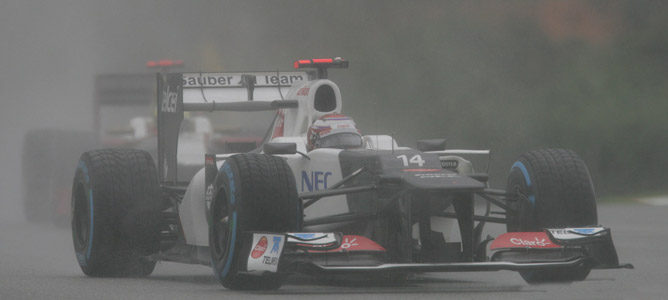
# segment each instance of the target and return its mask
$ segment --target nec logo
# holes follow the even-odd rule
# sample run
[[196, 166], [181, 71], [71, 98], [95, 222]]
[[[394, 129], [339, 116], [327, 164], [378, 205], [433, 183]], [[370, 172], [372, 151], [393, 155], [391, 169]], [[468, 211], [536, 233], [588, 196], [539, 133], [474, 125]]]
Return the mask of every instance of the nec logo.
[[308, 172], [303, 170], [301, 173], [301, 191], [308, 191], [310, 192], [327, 189], [328, 177], [332, 175], [332, 172], [312, 171]]

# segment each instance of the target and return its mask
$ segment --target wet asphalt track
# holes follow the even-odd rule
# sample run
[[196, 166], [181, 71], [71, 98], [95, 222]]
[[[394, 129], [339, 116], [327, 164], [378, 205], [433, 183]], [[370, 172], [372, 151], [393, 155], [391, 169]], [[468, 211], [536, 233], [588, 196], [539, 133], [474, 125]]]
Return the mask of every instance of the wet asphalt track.
[[[400, 285], [386, 285], [375, 283], [359, 283], [355, 281], [331, 283], [315, 282], [308, 278], [293, 278], [278, 291], [269, 293], [242, 293], [226, 290], [219, 285], [207, 267], [168, 263], [160, 263], [151, 277], [138, 279], [128, 278], [87, 278], [79, 270], [72, 251], [70, 230], [54, 228], [45, 224], [27, 224], [19, 216], [1, 215], [0, 224], [0, 299], [168, 299], [283, 298], [360, 299], [422, 299], [427, 298], [452, 299], [668, 299], [668, 211], [668, 206], [654, 206], [642, 204], [609, 204], [599, 206], [599, 219], [602, 224], [612, 227], [613, 236], [621, 261], [634, 263], [636, 270], [594, 270], [586, 281], [567, 285], [551, 285], [531, 286], [526, 284], [517, 273], [507, 271], [476, 273], [427, 274], [418, 276]], [[493, 233], [500, 228], [490, 228]]]

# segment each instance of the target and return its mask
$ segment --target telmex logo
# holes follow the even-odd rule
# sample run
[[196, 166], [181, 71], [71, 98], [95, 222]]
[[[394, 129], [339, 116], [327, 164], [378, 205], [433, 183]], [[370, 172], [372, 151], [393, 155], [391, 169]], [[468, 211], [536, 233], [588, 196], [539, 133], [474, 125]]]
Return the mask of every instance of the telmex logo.
[[310, 192], [327, 189], [328, 177], [332, 175], [332, 172], [324, 171], [309, 171], [311, 172], [302, 171], [301, 189], [302, 192], [307, 190]]
[[511, 237], [510, 242], [515, 245], [528, 246], [540, 246], [542, 247], [551, 244], [550, 242], [545, 240], [546, 239], [542, 239], [534, 238], [536, 239], [532, 241], [530, 240], [526, 240], [519, 238], [512, 238]]

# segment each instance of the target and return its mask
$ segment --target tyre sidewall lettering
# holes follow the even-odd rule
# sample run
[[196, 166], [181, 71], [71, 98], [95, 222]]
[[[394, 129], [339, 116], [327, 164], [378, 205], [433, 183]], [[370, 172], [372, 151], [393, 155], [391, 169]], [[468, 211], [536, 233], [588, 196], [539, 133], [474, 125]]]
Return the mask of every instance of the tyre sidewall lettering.
[[511, 173], [513, 171], [512, 170], [516, 169], [520, 171], [524, 179], [524, 183], [526, 190], [527, 188], [528, 195], [526, 195], [530, 204], [535, 207], [536, 205], [536, 198], [534, 190], [534, 184], [531, 180], [530, 174], [528, 170], [524, 164], [520, 161], [516, 161], [513, 165], [511, 169]]
[[[594, 225], [597, 221], [593, 185], [587, 168], [581, 158], [571, 150], [561, 149], [542, 149], [528, 152], [522, 155], [518, 161], [513, 164], [509, 174], [507, 190], [511, 195], [519, 192], [523, 195], [516, 195], [512, 205], [518, 211], [508, 224], [508, 231], [537, 231], [547, 228]], [[575, 267], [561, 268], [549, 270], [520, 271], [520, 275], [529, 283], [562, 282], [568, 282], [585, 280], [591, 268], [585, 265]]]
[[[122, 228], [125, 224], [123, 218], [127, 217], [129, 211], [142, 216], [154, 216], [162, 207], [154, 192], [159, 190], [157, 180], [153, 181], [157, 175], [150, 155], [144, 151], [128, 149], [102, 149], [86, 152], [81, 156], [77, 169], [73, 186], [72, 199], [73, 214], [72, 225], [76, 259], [86, 275], [98, 277], [119, 276], [145, 276], [151, 274], [156, 262], [141, 252], [158, 246], [148, 244], [138, 246], [129, 241]], [[152, 231], [145, 235], [144, 240], [152, 241], [156, 234]], [[131, 232], [144, 232], [155, 229], [155, 227], [143, 227]], [[134, 176], [128, 180], [119, 180], [129, 175]], [[82, 218], [87, 214], [88, 221]], [[86, 227], [89, 232], [83, 232]]]
[[520, 195], [516, 195], [517, 199], [516, 205], [517, 213], [514, 219], [514, 224], [518, 227], [513, 230], [522, 231], [534, 226], [535, 222], [534, 215], [541, 203], [536, 203], [536, 199], [535, 192], [536, 182], [531, 180], [531, 172], [525, 163], [518, 160], [513, 165], [511, 168], [509, 177], [511, 181], [518, 190], [512, 190], [511, 193], [522, 192], [524, 197], [520, 197]]
[[[229, 238], [226, 244], [226, 249], [220, 251], [227, 251], [222, 258], [213, 264], [217, 266], [215, 272], [217, 277], [224, 279], [230, 274], [230, 272], [234, 265], [233, 261], [237, 240], [238, 223], [237, 216], [237, 208], [240, 204], [238, 201], [235, 172], [231, 164], [226, 161], [219, 170], [219, 175], [216, 184], [219, 188], [217, 189], [218, 193], [225, 193], [228, 203], [218, 204], [215, 205], [216, 209], [220, 209], [220, 205], [225, 205], [229, 214], [229, 219], [228, 234]], [[213, 201], [221, 201], [215, 195]], [[212, 211], [212, 216], [215, 214]], [[217, 220], [211, 220], [214, 222]], [[211, 238], [214, 238], [213, 234]]]
[[[92, 186], [88, 167], [84, 157], [82, 157], [78, 165], [75, 185], [81, 184], [85, 193], [85, 197], [88, 204], [88, 211], [87, 211], [89, 219], [88, 228], [88, 236], [86, 246], [81, 249], [76, 249], [76, 257], [79, 263], [83, 267], [87, 267], [91, 257], [93, 245], [94, 233], [94, 203]], [[74, 216], [75, 204], [73, 192], [72, 201], [72, 216]]]
[[[223, 286], [232, 289], [268, 290], [279, 288], [284, 274], [275, 273], [252, 276], [244, 273], [247, 256], [244, 250], [247, 245], [248, 237], [240, 234], [249, 231], [286, 232], [300, 231], [301, 227], [301, 207], [297, 197], [294, 176], [286, 162], [279, 158], [263, 154], [245, 153], [228, 157], [219, 170], [214, 187], [215, 195], [213, 201], [212, 220], [209, 244], [211, 251], [215, 276]], [[228, 225], [215, 223], [215, 219], [228, 217], [229, 221]], [[276, 209], [262, 209], [273, 206], [266, 203], [281, 203]], [[221, 229], [229, 233], [227, 237], [222, 238]], [[285, 222], [288, 217], [292, 222]], [[297, 204], [293, 211], [293, 203]]]

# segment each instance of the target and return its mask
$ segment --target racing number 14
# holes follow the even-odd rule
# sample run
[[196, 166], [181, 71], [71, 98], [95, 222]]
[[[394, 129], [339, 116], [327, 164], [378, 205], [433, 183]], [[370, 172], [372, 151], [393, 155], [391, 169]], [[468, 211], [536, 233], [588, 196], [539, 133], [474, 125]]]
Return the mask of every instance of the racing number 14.
[[410, 162], [412, 164], [416, 164], [420, 167], [421, 167], [425, 164], [425, 160], [422, 159], [421, 155], [418, 154], [413, 156], [409, 159], [406, 155], [400, 155], [396, 157], [401, 160], [402, 160], [404, 167], [408, 167]]

